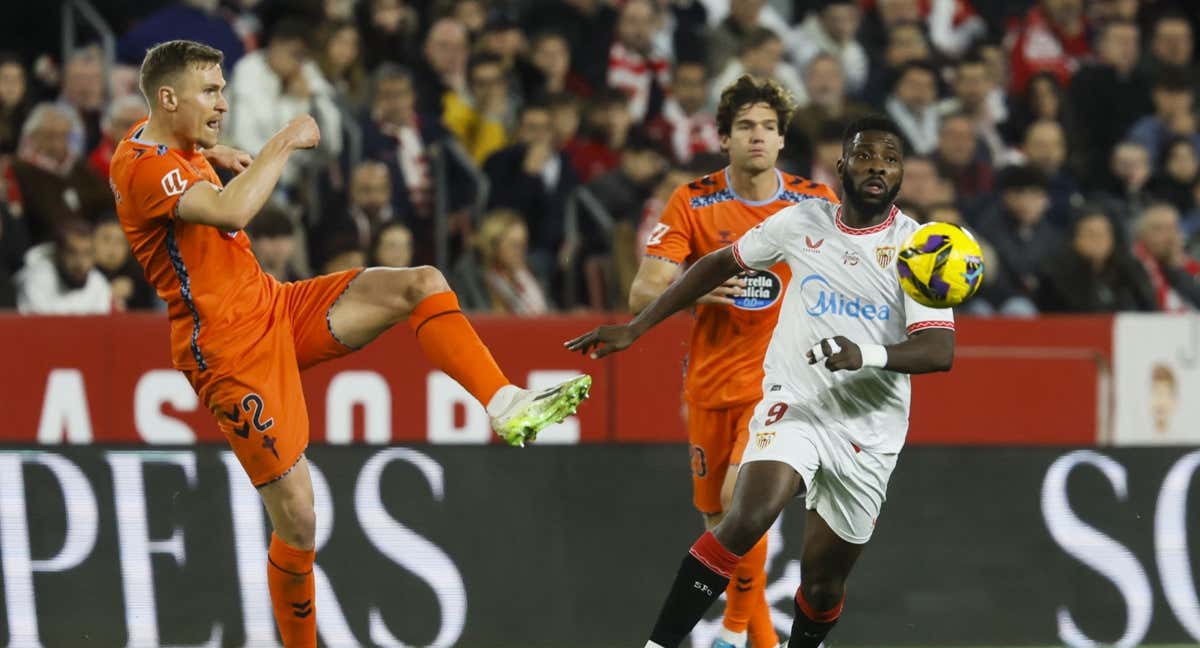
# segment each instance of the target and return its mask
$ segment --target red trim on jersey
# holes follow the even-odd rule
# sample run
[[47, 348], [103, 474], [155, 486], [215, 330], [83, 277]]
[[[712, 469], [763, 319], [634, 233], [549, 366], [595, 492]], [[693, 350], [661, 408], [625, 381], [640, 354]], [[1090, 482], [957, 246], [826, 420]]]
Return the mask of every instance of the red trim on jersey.
[[811, 605], [805, 600], [802, 588], [799, 588], [796, 593], [795, 600], [801, 612], [809, 619], [818, 623], [829, 623], [839, 618], [843, 609], [845, 598], [844, 593], [842, 598], [833, 609], [826, 611], [818, 612], [812, 609]]
[[740, 561], [741, 557], [725, 548], [709, 530], [698, 539], [689, 552], [695, 558], [714, 572], [728, 579]]
[[740, 241], [735, 241], [731, 247], [733, 252], [734, 257], [739, 266], [745, 270], [752, 270], [743, 260], [739, 250], [739, 245]]
[[917, 331], [933, 328], [955, 330], [955, 326], [953, 321], [939, 320], [928, 320], [914, 323], [906, 328], [906, 333], [911, 334]]
[[838, 229], [844, 233], [852, 235], [865, 235], [874, 234], [885, 230], [891, 226], [895, 220], [895, 216], [899, 213], [899, 209], [893, 205], [890, 210], [887, 218], [882, 223], [866, 228], [854, 228], [847, 225], [842, 221], [842, 206], [838, 207], [835, 218], [835, 222]]

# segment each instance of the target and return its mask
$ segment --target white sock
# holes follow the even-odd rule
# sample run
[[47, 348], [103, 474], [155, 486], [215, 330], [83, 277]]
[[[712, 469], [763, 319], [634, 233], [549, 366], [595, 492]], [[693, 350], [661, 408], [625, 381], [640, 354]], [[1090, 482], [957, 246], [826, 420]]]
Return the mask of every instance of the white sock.
[[747, 631], [737, 632], [730, 630], [722, 625], [719, 632], [719, 638], [740, 648], [744, 648], [747, 640]]
[[502, 387], [495, 393], [486, 406], [486, 411], [490, 417], [495, 418], [504, 413], [515, 398], [522, 390], [514, 385], [509, 384]]
[[662, 646], [652, 641], [648, 641], [644, 647], [645, 648], [665, 648]]

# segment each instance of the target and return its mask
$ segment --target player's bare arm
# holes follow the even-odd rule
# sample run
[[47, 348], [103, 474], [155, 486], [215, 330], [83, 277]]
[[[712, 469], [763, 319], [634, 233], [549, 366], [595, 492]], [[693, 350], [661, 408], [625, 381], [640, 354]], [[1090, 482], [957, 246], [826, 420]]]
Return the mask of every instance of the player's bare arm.
[[254, 161], [222, 190], [210, 184], [199, 183], [188, 189], [179, 202], [178, 215], [184, 221], [209, 225], [229, 231], [242, 230], [261, 209], [273, 192], [288, 159], [294, 151], [315, 147], [320, 141], [319, 129], [314, 119], [308, 115], [301, 115], [290, 122], [268, 141]]
[[679, 280], [670, 286], [627, 324], [602, 326], [565, 344], [569, 350], [590, 353], [594, 360], [626, 348], [648, 330], [672, 314], [690, 305], [701, 297], [737, 274], [742, 270], [735, 257], [731, 245], [704, 256], [683, 273]]
[[[664, 292], [682, 273], [681, 266], [671, 261], [650, 257], [646, 257], [642, 262], [631, 286], [629, 302], [630, 311], [636, 315], [642, 312], [650, 303]], [[700, 298], [696, 303], [733, 305], [735, 297], [740, 296], [745, 285], [745, 281], [735, 276], [727, 280]]]
[[[955, 336], [954, 331], [949, 329], [927, 329], [913, 333], [903, 342], [883, 347], [885, 353], [882, 368], [900, 373], [915, 374], [949, 371], [953, 365]], [[805, 354], [809, 365], [824, 361], [825, 367], [831, 371], [861, 369], [864, 365], [864, 350], [858, 345], [842, 335], [822, 340]]]
[[223, 168], [238, 174], [246, 170], [254, 161], [253, 156], [246, 152], [224, 145], [218, 145], [201, 150], [204, 156], [214, 166]]

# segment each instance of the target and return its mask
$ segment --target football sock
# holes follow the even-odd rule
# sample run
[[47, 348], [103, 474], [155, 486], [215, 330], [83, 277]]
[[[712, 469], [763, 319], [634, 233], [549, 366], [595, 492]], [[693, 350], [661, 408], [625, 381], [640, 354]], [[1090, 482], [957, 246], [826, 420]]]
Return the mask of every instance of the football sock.
[[499, 368], [490, 351], [481, 340], [461, 310], [455, 292], [446, 291], [429, 295], [416, 306], [409, 318], [409, 322], [425, 355], [433, 364], [459, 383], [482, 404], [487, 405], [500, 389], [510, 383]]
[[711, 532], [707, 532], [696, 541], [682, 561], [676, 577], [651, 634], [650, 641], [664, 648], [676, 648], [690, 632], [712, 603], [728, 585], [729, 579], [740, 558], [721, 545]]
[[825, 611], [814, 611], [803, 596], [802, 589], [798, 589], [795, 599], [795, 615], [791, 635], [788, 642], [788, 648], [817, 648], [837, 623], [843, 609], [844, 597], [833, 609]]
[[754, 646], [768, 646], [772, 648], [778, 643], [778, 637], [771, 622], [765, 598], [766, 575], [764, 571], [767, 555], [767, 536], [765, 535], [742, 557], [734, 571], [726, 592], [727, 603], [723, 623], [724, 628], [735, 633], [745, 633], [749, 627], [749, 635]]
[[288, 545], [272, 532], [268, 555], [268, 583], [275, 617], [285, 648], [317, 648], [317, 636], [314, 594], [315, 586], [312, 572], [315, 556], [315, 550], [302, 550]]

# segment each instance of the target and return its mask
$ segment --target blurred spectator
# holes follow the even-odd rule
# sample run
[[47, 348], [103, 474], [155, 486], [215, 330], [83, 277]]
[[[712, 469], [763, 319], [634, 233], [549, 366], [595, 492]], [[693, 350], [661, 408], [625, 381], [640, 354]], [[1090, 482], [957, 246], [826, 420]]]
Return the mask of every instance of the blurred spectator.
[[352, 172], [347, 215], [359, 242], [362, 247], [367, 247], [383, 226], [398, 219], [391, 203], [393, 192], [387, 166], [383, 162], [365, 161], [355, 167]]
[[968, 116], [960, 113], [943, 116], [941, 127], [937, 135], [937, 151], [933, 155], [941, 174], [953, 179], [955, 196], [962, 200], [974, 198], [991, 191], [994, 180], [991, 163], [987, 161], [972, 121]]
[[485, 53], [498, 56], [507, 70], [515, 72], [517, 65], [521, 63], [529, 47], [529, 41], [520, 25], [505, 12], [498, 9], [493, 11], [475, 42], [476, 53]]
[[905, 208], [914, 207], [924, 211], [927, 218], [934, 219], [928, 212], [936, 205], [952, 205], [956, 197], [956, 193], [950, 181], [940, 175], [935, 161], [928, 156], [912, 155], [905, 158], [905, 172], [898, 200]]
[[499, 55], [491, 53], [474, 55], [468, 65], [468, 78], [469, 96], [463, 96], [455, 92], [447, 93], [444, 100], [443, 123], [453, 133], [478, 165], [507, 144], [507, 124], [512, 120], [514, 108], [510, 93], [508, 71]]
[[132, 28], [121, 36], [117, 45], [117, 60], [122, 63], [135, 66], [140, 65], [147, 50], [159, 43], [176, 39], [194, 40], [221, 50], [224, 54], [224, 63], [226, 71], [233, 68], [245, 52], [243, 42], [227, 19], [220, 13], [220, 0], [182, 0], [163, 7], [135, 24]]
[[673, 158], [677, 163], [684, 164], [692, 160], [696, 154], [720, 152], [720, 140], [716, 126], [715, 114], [706, 108], [707, 100], [707, 72], [703, 63], [684, 61], [677, 64], [674, 69], [670, 94], [665, 102], [660, 119], [650, 126], [656, 138], [668, 142]]
[[1149, 277], [1155, 294], [1157, 309], [1169, 312], [1193, 311], [1200, 309], [1200, 283], [1196, 282], [1200, 274], [1200, 262], [1185, 253], [1183, 232], [1180, 227], [1180, 214], [1174, 207], [1165, 203], [1158, 203], [1147, 208], [1136, 222], [1136, 241], [1133, 248], [1133, 255], [1141, 262]]
[[797, 104], [803, 105], [809, 103], [803, 82], [798, 71], [784, 60], [784, 44], [778, 35], [766, 28], [758, 28], [744, 38], [737, 58], [730, 60], [724, 69], [711, 83], [710, 89], [709, 108], [714, 109], [719, 103], [721, 92], [747, 73], [760, 82], [772, 78], [781, 85], [790, 93]]
[[88, 47], [76, 51], [69, 57], [64, 65], [59, 102], [74, 109], [80, 118], [85, 131], [83, 146], [85, 150], [90, 150], [98, 144], [100, 139], [100, 119], [105, 106], [104, 81], [104, 69], [101, 55], [97, 47]]
[[1138, 217], [1150, 203], [1150, 198], [1145, 189], [1152, 172], [1149, 155], [1144, 147], [1131, 141], [1123, 141], [1115, 146], [1110, 157], [1110, 166], [1107, 174], [1109, 178], [1106, 188], [1092, 195], [1091, 200], [1106, 212], [1112, 215], [1118, 227], [1118, 236], [1124, 241], [1132, 241], [1133, 227]]
[[1154, 113], [1137, 120], [1131, 128], [1127, 137], [1145, 147], [1149, 152], [1152, 159], [1158, 159], [1164, 144], [1171, 137], [1175, 135], [1188, 137], [1195, 147], [1200, 151], [1200, 135], [1197, 131], [1196, 118], [1194, 111], [1195, 92], [1188, 80], [1185, 71], [1177, 68], [1165, 68], [1160, 73], [1155, 83], [1152, 93]]
[[1124, 248], [1117, 245], [1113, 226], [1106, 214], [1097, 209], [1087, 209], [1074, 221], [1071, 240], [1062, 251], [1043, 261], [1037, 300], [1039, 308], [1044, 312], [1095, 313], [1136, 310], [1147, 311], [1156, 310], [1156, 302], [1150, 280], [1141, 264]]
[[1193, 26], [1186, 15], [1178, 11], [1167, 11], [1162, 13], [1155, 19], [1150, 31], [1150, 43], [1143, 62], [1144, 69], [1151, 75], [1156, 75], [1166, 69], [1184, 70], [1194, 90], [1200, 91], [1200, 68], [1195, 63], [1194, 52], [1195, 44]]
[[491, 312], [527, 316], [543, 315], [550, 310], [544, 290], [531, 268], [527, 257], [530, 236], [524, 218], [519, 214], [504, 209], [489, 214], [480, 225], [476, 240], [480, 263], [479, 269]]
[[136, 123], [148, 115], [146, 100], [139, 94], [132, 94], [118, 98], [108, 105], [101, 122], [102, 137], [100, 143], [92, 150], [87, 159], [88, 166], [98, 177], [107, 180], [109, 176], [109, 166], [117, 144]]
[[[615, 170], [598, 177], [586, 185], [614, 223], [629, 225], [631, 231], [636, 230], [643, 206], [652, 193], [655, 183], [665, 168], [667, 160], [653, 141], [642, 132], [636, 131], [629, 136], [621, 153], [619, 167]], [[584, 228], [584, 237], [585, 252], [609, 252], [609, 242], [604, 239], [605, 231], [588, 231]]]
[[1068, 133], [1075, 132], [1074, 123], [1074, 113], [1063, 88], [1055, 75], [1049, 72], [1041, 72], [1034, 75], [1026, 85], [1024, 92], [1010, 96], [1011, 109], [1009, 113], [1009, 118], [1002, 127], [1002, 132], [1009, 143], [1019, 146], [1031, 124], [1037, 121], [1045, 120], [1058, 121]]
[[617, 91], [602, 91], [593, 97], [585, 113], [580, 135], [576, 142], [568, 145], [565, 151], [568, 155], [573, 169], [581, 182], [587, 182], [596, 176], [616, 168], [619, 160], [618, 156], [633, 122], [625, 96]]
[[802, 168], [807, 169], [811, 164], [818, 132], [822, 125], [830, 121], [845, 125], [858, 118], [874, 112], [871, 106], [846, 98], [845, 82], [841, 67], [836, 58], [822, 52], [811, 59], [804, 73], [804, 83], [809, 99], [809, 104], [796, 110], [786, 132], [785, 147], [781, 154], [781, 164], [788, 167], [789, 172], [798, 172]]
[[25, 68], [18, 56], [10, 53], [0, 53], [0, 157], [15, 152], [22, 125], [29, 113], [31, 104]]
[[417, 12], [403, 0], [359, 0], [358, 5], [358, 21], [362, 28], [362, 53], [367, 68], [373, 70], [383, 62], [406, 63], [413, 62], [417, 55], [412, 44], [416, 42], [420, 21]]
[[1069, 90], [1070, 102], [1076, 106], [1104, 106], [1103, 110], [1079, 110], [1075, 124], [1076, 131], [1071, 138], [1079, 146], [1073, 147], [1078, 161], [1074, 166], [1086, 177], [1098, 179], [1103, 178], [1108, 162], [1108, 154], [1139, 117], [1152, 110], [1150, 84], [1147, 78], [1136, 69], [1139, 53], [1139, 31], [1135, 22], [1112, 21], [1104, 24], [1098, 40], [1096, 63], [1085, 66], [1072, 78]]
[[547, 103], [552, 119], [554, 134], [554, 145], [557, 150], [565, 150], [576, 143], [582, 120], [580, 100], [575, 96], [568, 93], [557, 93], [548, 96]]
[[26, 255], [23, 269], [16, 275], [17, 307], [21, 313], [42, 315], [61, 314], [81, 315], [90, 314], [106, 314], [112, 311], [112, 296], [108, 282], [96, 267], [96, 252], [92, 225], [84, 220], [72, 219], [58, 223], [53, 240], [31, 248]]
[[932, 65], [921, 62], [913, 62], [906, 65], [897, 75], [891, 96], [886, 101], [886, 111], [896, 123], [904, 135], [909, 148], [919, 154], [929, 154], [937, 148], [939, 136], [939, 116], [936, 104], [938, 97], [938, 78], [936, 69]]
[[1047, 189], [1050, 200], [1049, 210], [1046, 217], [1053, 223], [1061, 228], [1066, 226], [1072, 210], [1082, 204], [1082, 197], [1079, 185], [1066, 167], [1067, 144], [1064, 130], [1057, 121], [1042, 120], [1031, 125], [1026, 133], [1021, 150], [1026, 163], [1040, 171], [1047, 180]]
[[881, 65], [877, 63], [871, 66], [868, 82], [860, 91], [851, 93], [861, 97], [863, 101], [874, 105], [882, 105], [891, 90], [900, 71], [909, 63], [932, 60], [932, 52], [927, 40], [919, 26], [912, 24], [897, 24], [888, 31], [885, 49]]
[[932, 43], [941, 54], [952, 57], [962, 56], [980, 39], [987, 35], [988, 29], [986, 22], [976, 11], [969, 0], [931, 0], [924, 3], [927, 8], [926, 22]]
[[113, 197], [105, 182], [92, 173], [82, 157], [83, 129], [73, 109], [57, 104], [43, 103], [34, 108], [22, 129], [17, 158], [11, 169], [20, 192], [23, 212], [34, 244], [49, 241], [60, 223], [80, 219], [94, 222], [101, 214], [114, 209]]
[[324, 275], [366, 266], [367, 257], [365, 248], [360, 245], [354, 232], [349, 230], [340, 229], [333, 231], [327, 236], [316, 242], [316, 252], [315, 257], [318, 263], [319, 274]]
[[502, 208], [514, 210], [524, 218], [529, 233], [531, 263], [540, 277], [550, 276], [559, 247], [563, 239], [563, 223], [566, 201], [578, 182], [567, 157], [554, 146], [554, 132], [548, 107], [537, 102], [526, 104], [522, 109], [515, 144], [499, 151], [486, 161], [483, 168], [490, 182], [489, 209]]
[[583, 79], [571, 69], [572, 60], [569, 44], [561, 33], [553, 32], [545, 32], [534, 37], [530, 49], [530, 63], [542, 74], [542, 84], [526, 95], [534, 97], [544, 93], [548, 96], [560, 93], [568, 93], [578, 96], [585, 96], [591, 94], [591, 89]]
[[393, 222], [386, 224], [378, 230], [371, 244], [370, 251], [369, 265], [381, 267], [408, 267], [412, 265], [413, 257], [413, 237], [411, 231], [401, 223]]
[[745, 41], [751, 33], [761, 28], [761, 15], [767, 0], [730, 0], [728, 15], [724, 18], [709, 32], [707, 40], [708, 68], [714, 70], [723, 70], [742, 50]]
[[1000, 200], [978, 217], [977, 228], [980, 234], [993, 245], [1005, 278], [1017, 292], [1031, 298], [1038, 293], [1038, 270], [1047, 259], [1059, 253], [1062, 239], [1058, 231], [1045, 217], [1049, 203], [1044, 176], [1034, 168], [1025, 166], [1013, 166], [1005, 169], [1000, 177]]
[[983, 151], [992, 163], [1003, 158], [1007, 150], [998, 126], [1007, 119], [1007, 109], [994, 91], [995, 87], [988, 72], [987, 65], [981, 57], [975, 55], [962, 58], [955, 64], [952, 84], [954, 96], [941, 102], [938, 109], [943, 116], [953, 113], [960, 112], [969, 117], [976, 133], [986, 146]]
[[873, 64], [882, 61], [890, 30], [899, 25], [907, 25], [920, 26], [922, 22], [921, 9], [919, 0], [867, 0], [859, 3], [864, 12], [861, 26], [858, 32], [858, 38], [866, 50]]
[[154, 309], [159, 303], [155, 289], [147, 282], [143, 269], [133, 257], [127, 240], [118, 220], [114, 214], [102, 218], [95, 227], [94, 234], [95, 266], [108, 282], [111, 292], [113, 309], [118, 310], [143, 310]]
[[[271, 30], [267, 47], [247, 54], [235, 65], [229, 89], [230, 108], [230, 138], [234, 146], [256, 155], [274, 134], [296, 116], [310, 112], [318, 122], [321, 133], [320, 151], [336, 157], [342, 149], [341, 117], [334, 100], [334, 89], [322, 75], [320, 69], [309, 57], [310, 27], [300, 18], [288, 17], [279, 20]], [[281, 177], [280, 186], [286, 191], [293, 191], [300, 180], [303, 166], [315, 160], [311, 151], [292, 156]]]
[[290, 215], [278, 204], [268, 202], [251, 221], [247, 227], [246, 232], [251, 241], [254, 254], [263, 270], [280, 282], [298, 281], [304, 277], [293, 267], [298, 247], [296, 237], [296, 228]]
[[1081, 63], [1090, 53], [1086, 20], [1083, 9], [1084, 0], [1038, 0], [1037, 4], [1030, 9], [1009, 31], [1006, 38], [1010, 53], [1011, 87], [1015, 92], [1022, 92], [1034, 74], [1043, 70], [1052, 72], [1064, 86]]
[[842, 158], [844, 133], [846, 125], [836, 121], [828, 121], [823, 123], [817, 133], [815, 143], [812, 162], [808, 175], [811, 180], [827, 185], [840, 197], [844, 194], [841, 182], [841, 175], [837, 170], [837, 161]]
[[604, 86], [608, 77], [610, 49], [613, 43], [613, 36], [616, 19], [616, 11], [610, 3], [602, 0], [535, 0], [530, 2], [523, 21], [529, 32], [535, 34], [547, 31], [559, 32], [565, 37], [570, 49], [572, 68], [594, 91]]
[[1146, 188], [1149, 194], [1172, 205], [1182, 214], [1187, 215], [1197, 207], [1194, 188], [1200, 177], [1200, 162], [1196, 147], [1190, 138], [1177, 136], [1168, 140], [1163, 149], [1161, 154], [1157, 173], [1153, 175]]
[[417, 110], [420, 115], [441, 118], [444, 108], [444, 98], [447, 93], [455, 92], [464, 95], [468, 92], [467, 81], [467, 67], [470, 51], [466, 28], [459, 22], [451, 18], [440, 18], [431, 26], [424, 42], [422, 59], [414, 66], [413, 80], [417, 98]]
[[670, 65], [664, 54], [653, 47], [652, 37], [655, 23], [659, 18], [659, 8], [650, 0], [628, 0], [621, 7], [617, 23], [616, 37], [609, 51], [609, 60], [606, 78], [609, 86], [626, 94], [629, 102], [629, 111], [636, 124], [659, 116], [670, 81]]
[[823, 0], [822, 7], [816, 12], [808, 16], [793, 32], [790, 41], [792, 56], [802, 68], [819, 52], [826, 52], [836, 57], [842, 66], [850, 93], [857, 94], [866, 86], [869, 70], [869, 61], [866, 51], [856, 38], [861, 18], [859, 7], [854, 0]]
[[351, 112], [356, 112], [363, 107], [366, 97], [368, 83], [367, 70], [363, 62], [362, 40], [356, 25], [348, 20], [329, 24], [323, 28], [320, 45], [319, 67], [324, 77], [334, 89], [335, 97]]
[[446, 16], [454, 18], [467, 29], [470, 41], [475, 42], [483, 33], [488, 24], [488, 3], [483, 0], [438, 0], [431, 6], [427, 5], [425, 12], [427, 20]]

